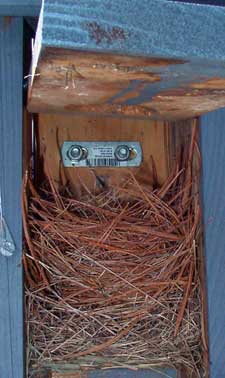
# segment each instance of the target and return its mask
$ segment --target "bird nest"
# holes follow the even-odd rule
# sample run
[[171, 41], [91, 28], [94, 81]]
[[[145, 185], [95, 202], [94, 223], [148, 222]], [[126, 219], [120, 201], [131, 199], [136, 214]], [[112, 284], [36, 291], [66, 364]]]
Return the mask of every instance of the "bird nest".
[[190, 147], [181, 153], [170, 176], [163, 186], [154, 190], [139, 183], [131, 173], [120, 186], [109, 186], [93, 194], [84, 188], [81, 198], [77, 198], [65, 187], [57, 188], [50, 175], [44, 185], [37, 192], [30, 180], [26, 179], [23, 202], [25, 243], [24, 256], [27, 337], [27, 362], [30, 377], [41, 368], [93, 369], [98, 368], [125, 367], [133, 369], [163, 366], [179, 368], [182, 366], [186, 368], [190, 377], [200, 377], [203, 370], [203, 351], [205, 343], [202, 326], [202, 289], [199, 276], [200, 264], [200, 213], [198, 188], [198, 148], [193, 135]]

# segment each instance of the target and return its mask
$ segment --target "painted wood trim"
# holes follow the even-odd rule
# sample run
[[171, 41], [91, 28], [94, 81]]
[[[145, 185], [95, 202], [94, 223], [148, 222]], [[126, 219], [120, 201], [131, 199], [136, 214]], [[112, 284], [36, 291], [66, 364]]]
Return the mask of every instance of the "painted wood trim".
[[166, 0], [168, 1], [172, 1], [189, 3], [201, 5], [206, 5], [221, 6], [225, 6], [225, 1], [223, 0]]
[[0, 15], [5, 16], [28, 16], [35, 17], [39, 16], [41, 5], [42, 0], [0, 0]]
[[22, 18], [16, 18], [8, 19], [0, 18], [0, 92], [0, 185], [1, 189], [3, 214], [11, 232], [16, 246], [16, 253], [11, 257], [4, 257], [0, 254], [0, 378], [24, 378], [24, 342], [23, 319], [23, 296], [22, 263], [21, 259], [22, 255], [22, 238], [21, 205], [22, 159], [22, 89], [23, 67], [23, 22]]
[[42, 47], [51, 47], [93, 51], [105, 53], [153, 57], [153, 56], [180, 59], [200, 59], [225, 62], [224, 38], [225, 16], [225, 7], [191, 4], [181, 2], [161, 0], [142, 0], [141, 5], [139, 0], [101, 0], [65, 0], [61, 2], [57, 0], [44, 0], [44, 12], [42, 42]]
[[208, 322], [209, 342], [210, 364], [210, 378], [225, 378], [225, 362], [224, 358], [225, 344], [225, 303], [224, 299], [225, 287], [225, 275], [224, 271], [225, 265], [225, 109], [209, 114], [201, 118], [201, 140], [202, 160], [203, 164], [202, 171], [202, 197], [203, 209], [204, 231], [204, 243], [206, 259], [207, 293], [208, 291]]
[[[0, 0], [0, 15], [7, 16], [30, 16], [34, 17], [39, 15], [40, 11], [41, 5], [42, 0]], [[225, 1], [223, 0], [176, 0], [176, 2], [194, 3], [197, 4], [206, 4], [216, 6], [225, 6]], [[173, 2], [175, 0], [166, 0], [168, 1], [172, 1]]]
[[49, 378], [178, 378], [176, 372], [171, 369], [161, 369], [153, 368], [153, 370], [147, 369], [140, 370], [136, 371], [125, 369], [121, 369], [117, 368], [119, 369], [97, 370], [88, 372], [66, 373], [53, 372]]

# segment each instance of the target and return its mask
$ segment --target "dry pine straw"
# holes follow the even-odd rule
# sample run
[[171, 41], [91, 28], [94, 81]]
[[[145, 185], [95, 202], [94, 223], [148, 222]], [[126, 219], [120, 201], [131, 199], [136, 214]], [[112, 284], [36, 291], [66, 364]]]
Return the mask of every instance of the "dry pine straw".
[[[106, 188], [99, 193], [90, 193], [84, 188], [83, 198], [77, 199], [65, 188], [57, 189], [51, 177], [38, 193], [27, 178], [24, 186], [23, 210], [25, 241], [24, 254], [27, 336], [27, 363], [31, 376], [34, 371], [42, 367], [49, 367], [58, 364], [73, 368], [87, 368], [128, 367], [132, 368], [162, 366], [174, 367], [185, 366], [189, 372], [189, 376], [201, 376], [203, 347], [205, 344], [201, 324], [201, 287], [199, 277], [199, 247], [200, 219], [199, 196], [196, 190], [198, 159], [198, 149], [196, 141], [196, 131], [194, 129], [189, 149], [182, 152], [171, 175], [163, 187], [153, 190], [139, 184], [132, 174], [118, 187]], [[26, 192], [30, 198], [28, 203]]]

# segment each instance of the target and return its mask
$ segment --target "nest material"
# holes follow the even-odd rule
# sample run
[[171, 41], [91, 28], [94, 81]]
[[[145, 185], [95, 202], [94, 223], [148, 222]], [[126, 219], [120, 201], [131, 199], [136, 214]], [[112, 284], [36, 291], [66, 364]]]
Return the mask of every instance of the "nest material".
[[128, 367], [133, 368], [161, 366], [175, 367], [186, 366], [190, 375], [199, 376], [202, 369], [201, 288], [199, 277], [199, 231], [200, 219], [199, 196], [195, 189], [197, 180], [196, 172], [193, 168], [193, 161], [197, 147], [194, 136], [187, 152], [183, 153], [171, 175], [163, 187], [153, 190], [138, 183], [132, 174], [120, 187], [106, 188], [99, 193], [85, 193], [78, 201], [66, 188], [57, 189], [50, 176], [47, 183], [38, 194], [29, 183], [30, 192], [29, 211], [26, 196], [24, 196], [24, 228], [26, 240], [24, 255], [24, 265], [26, 282], [27, 360], [31, 374], [37, 369], [55, 365], [76, 368]]

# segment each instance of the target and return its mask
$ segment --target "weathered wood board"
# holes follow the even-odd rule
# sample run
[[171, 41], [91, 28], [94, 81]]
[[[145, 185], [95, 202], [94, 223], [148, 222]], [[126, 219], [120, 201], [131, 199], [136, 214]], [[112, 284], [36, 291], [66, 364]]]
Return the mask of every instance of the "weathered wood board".
[[[0, 15], [7, 16], [19, 16], [26, 17], [24, 16], [38, 17], [41, 7], [42, 0], [0, 0]], [[223, 6], [225, 5], [224, 0], [175, 0], [178, 2], [194, 3], [199, 4], [210, 4], [214, 6]], [[173, 0], [166, 0], [169, 1], [175, 1]]]
[[61, 7], [56, 0], [46, 0], [40, 19], [36, 38], [29, 97], [29, 109], [33, 112], [63, 112], [90, 113], [173, 120], [189, 118], [225, 106], [225, 54], [224, 50], [225, 14], [225, 7], [203, 6], [169, 2], [164, 0], [143, 1], [140, 8], [136, 0], [122, 2], [118, 0], [112, 3], [108, 0], [101, 1], [77, 1], [68, 0]]
[[[82, 189], [84, 183], [90, 192], [94, 191], [98, 185], [96, 177], [100, 177], [103, 182], [118, 184], [124, 179], [130, 170], [136, 174], [139, 182], [149, 185], [149, 187], [154, 186], [154, 175], [152, 167], [152, 157], [155, 163], [155, 167], [158, 174], [158, 185], [163, 184], [170, 174], [181, 145], [189, 142], [190, 134], [192, 129], [198, 120], [194, 119], [187, 121], [172, 123], [141, 120], [116, 119], [100, 117], [74, 116], [59, 114], [39, 114], [39, 118], [37, 139], [39, 162], [43, 162], [43, 166], [44, 172], [51, 175], [56, 182], [62, 182], [72, 188], [78, 197]], [[135, 140], [141, 142], [143, 150], [143, 165], [139, 168], [94, 168], [95, 175], [92, 170], [85, 168], [63, 168], [60, 153], [60, 148], [65, 140], [74, 140], [78, 141], [87, 140], [102, 140], [106, 141], [115, 140]], [[71, 372], [64, 374], [63, 371], [67, 369], [63, 364], [52, 366], [53, 371], [58, 368], [58, 373], [54, 372], [52, 376], [55, 378], [92, 378], [113, 376], [118, 377], [116, 370], [108, 372], [106, 371], [89, 373], [81, 372], [72, 373], [73, 368], [75, 372], [79, 367], [70, 365]], [[166, 374], [172, 377], [187, 378], [187, 371], [178, 372], [166, 370], [159, 374], [159, 378], [163, 378]], [[149, 371], [144, 372], [139, 371], [134, 374], [138, 377], [156, 377], [157, 373]], [[122, 378], [135, 376], [132, 371], [128, 371], [124, 370], [119, 373]], [[204, 359], [207, 367], [208, 355], [207, 350]], [[37, 173], [43, 170], [40, 164], [37, 168]], [[206, 282], [203, 271], [201, 277], [202, 282]], [[206, 309], [203, 303], [204, 311]]]
[[225, 378], [225, 362], [224, 358], [225, 342], [225, 303], [224, 299], [225, 287], [225, 276], [224, 272], [225, 260], [225, 234], [224, 229], [225, 225], [224, 221], [225, 207], [225, 168], [225, 109], [204, 116], [201, 120], [201, 135], [202, 167], [202, 197], [204, 226], [203, 231], [205, 243], [204, 244], [206, 264], [206, 275], [208, 302], [208, 319], [209, 341], [210, 363], [210, 378]]
[[20, 17], [30, 16], [35, 17], [33, 16], [38, 16], [40, 11], [41, 5], [42, 0], [0, 0], [0, 15], [7, 16], [22, 16]]
[[112, 369], [110, 370], [105, 370], [107, 371], [102, 370], [90, 372], [76, 373], [63, 373], [53, 372], [51, 377], [49, 378], [138, 378], [152, 378], [165, 378], [166, 376], [170, 378], [178, 378], [176, 371], [171, 369], [157, 370], [159, 369], [148, 370], [144, 369], [141, 371], [137, 371], [139, 372], [129, 370], [121, 369]]
[[22, 170], [22, 97], [23, 59], [23, 22], [22, 18], [7, 19], [2, 17], [0, 20], [0, 76], [1, 80], [0, 91], [0, 101], [1, 105], [0, 118], [0, 183], [2, 207], [3, 214], [12, 235], [16, 248], [14, 255], [10, 257], [5, 257], [0, 254], [0, 378], [24, 378], [24, 336], [23, 313], [23, 304], [22, 231], [21, 200]]
[[[40, 148], [39, 153], [39, 161], [43, 161], [44, 165], [44, 171], [47, 172], [50, 168], [50, 172], [56, 182], [67, 182], [75, 188], [79, 187], [78, 182], [82, 187], [82, 181], [90, 190], [94, 190], [99, 185], [95, 178], [100, 176], [100, 182], [119, 184], [126, 176], [130, 169], [136, 175], [139, 181], [146, 185], [153, 186], [156, 179], [154, 176], [154, 167], [157, 172], [157, 180], [159, 184], [163, 184], [169, 173], [169, 128], [166, 122], [158, 122], [142, 120], [118, 119], [98, 117], [58, 115], [48, 114], [39, 114], [38, 140]], [[64, 141], [140, 141], [143, 151], [143, 164], [138, 168], [96, 168], [92, 170], [84, 168], [63, 168], [60, 150]]]
[[[42, 171], [46, 174], [50, 174], [56, 183], [70, 184], [74, 188], [78, 188], [83, 183], [91, 190], [95, 190], [99, 184], [95, 177], [100, 177], [102, 182], [108, 184], [119, 184], [128, 175], [130, 170], [135, 174], [139, 182], [150, 187], [154, 187], [163, 184], [170, 174], [175, 156], [180, 144], [189, 139], [191, 128], [197, 121], [195, 119], [173, 123], [157, 121], [115, 118], [82, 116], [74, 116], [62, 114], [39, 114], [38, 118], [37, 139], [37, 143], [38, 149], [37, 153], [39, 164], [36, 168], [36, 174], [40, 181], [42, 178]], [[111, 168], [103, 167], [91, 169], [83, 168], [64, 168], [61, 156], [61, 147], [65, 141], [137, 141], [141, 143], [143, 154], [143, 162], [140, 167], [126, 168]], [[43, 168], [40, 163], [42, 161]]]

